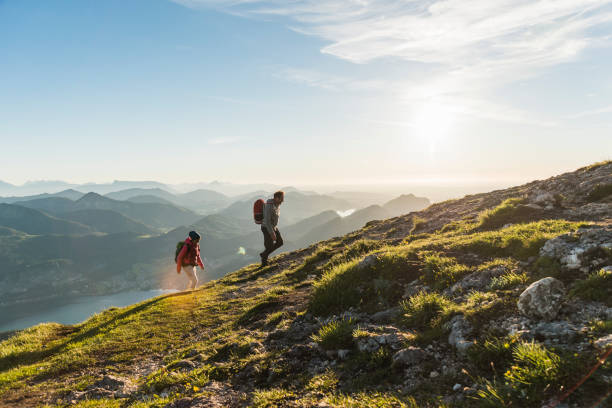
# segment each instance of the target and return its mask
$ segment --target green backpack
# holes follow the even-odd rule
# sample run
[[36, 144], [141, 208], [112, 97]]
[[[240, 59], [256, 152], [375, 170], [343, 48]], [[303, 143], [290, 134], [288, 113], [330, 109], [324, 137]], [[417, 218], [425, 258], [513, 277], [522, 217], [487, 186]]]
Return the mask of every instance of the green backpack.
[[[176, 246], [175, 255], [175, 259], [174, 257], [175, 262], [176, 264], [178, 260], [178, 256], [180, 253], [185, 244], [185, 241], [179, 241]], [[189, 252], [189, 249], [186, 251]]]

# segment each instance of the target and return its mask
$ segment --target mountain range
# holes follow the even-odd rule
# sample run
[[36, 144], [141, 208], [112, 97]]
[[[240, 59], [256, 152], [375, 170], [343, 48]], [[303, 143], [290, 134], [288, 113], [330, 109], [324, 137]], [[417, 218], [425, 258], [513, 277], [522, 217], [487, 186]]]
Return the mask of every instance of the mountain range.
[[[45, 299], [50, 296], [67, 298], [81, 294], [102, 294], [137, 288], [157, 288], [161, 284], [176, 285], [176, 278], [168, 279], [167, 271], [172, 270], [173, 250], [177, 242], [184, 239], [190, 230], [196, 230], [203, 236], [202, 253], [207, 265], [206, 279], [217, 278], [232, 270], [256, 259], [262, 245], [261, 230], [252, 221], [252, 203], [256, 198], [270, 196], [266, 191], [254, 191], [235, 201], [217, 192], [202, 189], [186, 193], [173, 193], [157, 188], [130, 188], [104, 196], [94, 192], [82, 193], [69, 189], [58, 192], [2, 199], [11, 203], [0, 204], [0, 227], [6, 228], [0, 239], [0, 297], [5, 305], [28, 299]], [[280, 227], [285, 238], [284, 251], [297, 249], [316, 241], [360, 228], [369, 221], [394, 215], [379, 205], [357, 211], [346, 201], [335, 197], [287, 188], [286, 200], [281, 209]], [[179, 205], [191, 202], [202, 211], [201, 203], [216, 203], [220, 205], [225, 199], [227, 206], [214, 213], [202, 214]], [[401, 201], [407, 212], [428, 205], [428, 200], [409, 196]], [[51, 294], [47, 289], [50, 284], [55, 288]], [[344, 218], [338, 214], [352, 213]]]

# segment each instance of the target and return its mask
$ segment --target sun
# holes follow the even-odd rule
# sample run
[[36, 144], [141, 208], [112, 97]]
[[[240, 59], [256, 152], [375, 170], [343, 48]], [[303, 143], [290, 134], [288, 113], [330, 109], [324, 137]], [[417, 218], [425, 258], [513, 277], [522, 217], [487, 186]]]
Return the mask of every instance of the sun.
[[412, 121], [414, 131], [417, 138], [429, 148], [429, 152], [433, 154], [438, 150], [439, 145], [447, 141], [452, 132], [455, 119], [455, 114], [450, 106], [441, 103], [433, 100], [429, 100], [417, 108]]

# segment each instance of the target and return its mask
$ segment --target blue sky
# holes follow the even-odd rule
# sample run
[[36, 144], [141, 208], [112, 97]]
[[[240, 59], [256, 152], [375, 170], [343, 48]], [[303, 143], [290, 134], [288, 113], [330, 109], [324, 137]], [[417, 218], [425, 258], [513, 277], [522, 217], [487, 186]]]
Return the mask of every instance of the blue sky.
[[441, 1], [353, 0], [240, 1], [236, 0], [0, 0], [0, 180], [20, 184], [28, 180], [59, 179], [75, 182], [145, 179], [173, 183], [219, 180], [235, 182], [269, 182], [277, 184], [358, 184], [428, 182], [473, 182], [499, 180], [510, 183], [546, 177], [612, 156], [612, 1], [592, 0], [445, 0]]

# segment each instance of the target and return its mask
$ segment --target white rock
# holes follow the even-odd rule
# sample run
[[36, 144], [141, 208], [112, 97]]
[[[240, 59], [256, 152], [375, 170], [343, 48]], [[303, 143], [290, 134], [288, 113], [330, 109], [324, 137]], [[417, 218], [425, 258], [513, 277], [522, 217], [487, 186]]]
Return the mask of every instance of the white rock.
[[523, 291], [520, 296], [517, 305], [520, 312], [524, 315], [531, 318], [552, 320], [556, 317], [563, 302], [565, 297], [565, 288], [562, 282], [552, 277], [547, 277], [533, 283]]
[[338, 357], [342, 360], [346, 359], [348, 355], [350, 352], [350, 350], [342, 349], [341, 349], [337, 351], [337, 353]]
[[431, 371], [429, 377], [431, 378], [435, 378], [439, 376], [439, 373], [436, 371]]
[[462, 389], [462, 385], [458, 383], [456, 383], [453, 387], [453, 391], [458, 391]]

